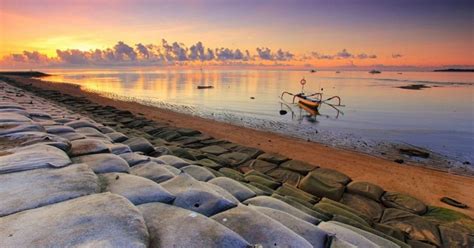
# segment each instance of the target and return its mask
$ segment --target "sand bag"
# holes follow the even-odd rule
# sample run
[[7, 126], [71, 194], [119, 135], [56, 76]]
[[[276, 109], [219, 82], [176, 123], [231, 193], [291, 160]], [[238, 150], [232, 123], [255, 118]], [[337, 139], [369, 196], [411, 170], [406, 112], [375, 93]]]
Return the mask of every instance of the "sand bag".
[[216, 145], [210, 145], [212, 146], [207, 146], [200, 149], [201, 152], [208, 153], [215, 155], [219, 155], [230, 151], [220, 146]]
[[96, 135], [102, 137], [108, 137], [102, 133], [102, 132], [95, 128], [89, 127], [79, 127], [81, 128], [76, 128], [75, 131], [82, 134], [87, 135]]
[[218, 171], [223, 174], [227, 177], [228, 177], [241, 182], [248, 182], [244, 177], [244, 175], [240, 172], [236, 170], [229, 168], [224, 167], [224, 168], [219, 169]]
[[247, 187], [254, 192], [255, 192], [256, 195], [259, 196], [263, 195], [268, 196], [272, 195], [272, 192], [267, 192], [249, 183], [241, 182], [240, 183], [246, 187]]
[[158, 158], [167, 164], [179, 169], [180, 168], [191, 164], [182, 159], [178, 157], [171, 155], [163, 155], [159, 157]]
[[425, 242], [418, 241], [416, 240], [412, 240], [408, 239], [407, 242], [408, 245], [413, 248], [437, 248], [437, 246], [432, 245]]
[[334, 221], [330, 221], [330, 222], [341, 226], [351, 230], [361, 235], [379, 246], [385, 248], [398, 248], [401, 247], [397, 244], [389, 240], [379, 236], [372, 233], [344, 223]]
[[197, 213], [181, 208], [170, 205], [159, 203], [149, 203], [138, 206], [144, 217], [150, 236], [150, 247], [231, 247], [242, 248], [251, 246], [241, 236], [214, 220]]
[[238, 200], [225, 190], [213, 184], [198, 181], [185, 173], [181, 173], [181, 174], [161, 184], [163, 187], [176, 196], [176, 198], [173, 205], [206, 215], [206, 216], [210, 216], [236, 206], [238, 204]]
[[116, 143], [114, 144], [107, 144], [107, 146], [112, 154], [119, 155], [125, 153], [132, 153], [132, 151], [129, 146], [126, 145], [121, 143]]
[[290, 196], [295, 197], [311, 204], [314, 204], [319, 201], [319, 198], [312, 195], [296, 187], [286, 183], [285, 183], [280, 187], [275, 191], [275, 192], [281, 195]]
[[158, 183], [164, 182], [174, 177], [175, 175], [170, 171], [165, 166], [161, 164], [157, 164], [156, 162], [151, 161], [149, 162], [145, 162], [134, 166], [130, 169], [130, 173], [134, 175], [146, 178]]
[[98, 126], [99, 131], [103, 133], [104, 134], [114, 133], [116, 131], [110, 127], [106, 126]]
[[213, 216], [212, 218], [230, 229], [237, 233], [250, 243], [254, 245], [260, 245], [263, 247], [297, 247], [299, 248], [312, 247], [312, 245], [302, 237], [280, 223], [261, 213], [253, 209], [241, 204], [238, 205], [238, 206]]
[[394, 237], [388, 235], [369, 226], [364, 225], [354, 221], [350, 219], [340, 215], [335, 215], [332, 219], [332, 221], [342, 223], [348, 226], [356, 228], [372, 234], [382, 238], [390, 241], [394, 243], [398, 246], [404, 248], [411, 248], [405, 243], [405, 239], [402, 233], [403, 239], [401, 239], [401, 240]]
[[315, 248], [323, 248], [327, 247], [329, 239], [330, 234], [320, 229], [316, 226], [293, 216], [289, 214], [282, 211], [270, 208], [265, 207], [261, 207], [249, 205], [249, 207], [263, 214], [272, 219], [277, 221], [285, 226], [306, 240]]
[[270, 188], [267, 187], [267, 186], [254, 182], [250, 182], [249, 184], [255, 187], [264, 192], [264, 194], [269, 196], [273, 194], [274, 192], [274, 190]]
[[301, 181], [297, 187], [313, 195], [320, 197], [326, 197], [338, 201], [340, 200], [345, 189], [343, 185], [339, 183], [330, 181], [323, 179], [316, 178], [308, 174]]
[[64, 133], [60, 133], [56, 134], [56, 135], [68, 140], [71, 141], [82, 139], [85, 139], [86, 137], [87, 136], [74, 132], [66, 132]]
[[130, 153], [126, 153], [118, 155], [125, 160], [126, 160], [130, 167], [132, 167], [137, 164], [145, 162], [148, 162], [152, 160], [152, 157], [147, 156], [134, 152]]
[[0, 109], [14, 109], [25, 110], [25, 108], [18, 104], [10, 102], [0, 102]]
[[280, 165], [281, 168], [290, 170], [305, 175], [309, 172], [319, 167], [302, 161], [296, 160], [290, 160], [285, 162]]
[[255, 175], [247, 175], [249, 176], [245, 176], [245, 179], [250, 182], [259, 183], [257, 184], [263, 185], [273, 190], [277, 188], [281, 185], [281, 183], [274, 180], [269, 180], [263, 177], [262, 177]]
[[88, 127], [94, 128], [98, 130], [99, 130], [96, 125], [88, 121], [84, 120], [76, 120], [69, 122], [64, 125], [71, 127], [75, 129], [79, 128]]
[[236, 147], [231, 150], [233, 150], [237, 152], [246, 154], [250, 159], [254, 159], [258, 157], [259, 155], [263, 154], [263, 151], [257, 148], [251, 147], [249, 147], [238, 145]]
[[59, 203], [21, 212], [0, 218], [0, 247], [124, 247], [146, 247], [149, 241], [147, 229], [141, 213], [126, 198], [110, 193], [90, 195]]
[[11, 108], [6, 108], [4, 109], [0, 109], [0, 113], [8, 112], [9, 113], [14, 113], [22, 115], [26, 117], [30, 117], [30, 115], [27, 111], [19, 109]]
[[351, 182], [351, 183], [347, 185], [347, 191], [350, 193], [360, 195], [366, 197], [375, 201], [380, 202], [380, 199], [384, 192], [382, 188], [377, 185], [371, 183], [365, 182]]
[[225, 175], [216, 170], [209, 167], [203, 167], [212, 173], [215, 177], [225, 177]]
[[79, 139], [81, 140], [77, 140], [71, 141], [72, 148], [71, 146], [70, 155], [73, 156], [78, 156], [94, 154], [99, 153], [110, 153], [110, 150], [105, 143], [99, 140], [95, 139]]
[[33, 122], [31, 119], [21, 114], [12, 112], [1, 112], [0, 115], [0, 124], [9, 123], [18, 123]]
[[168, 203], [172, 202], [175, 198], [171, 193], [158, 184], [146, 178], [128, 174], [124, 173], [108, 173], [100, 175], [101, 179], [102, 187], [105, 187], [104, 191], [106, 191], [123, 196], [136, 205], [152, 202], [159, 202]]
[[347, 228], [337, 224], [331, 221], [328, 222], [323, 222], [319, 223], [318, 227], [323, 230], [327, 232], [335, 234], [336, 237], [345, 241], [357, 247], [372, 248], [383, 248], [362, 235]]
[[323, 212], [327, 212], [333, 215], [341, 215], [363, 225], [369, 226], [369, 224], [366, 219], [363, 218], [357, 213], [350, 208], [346, 206], [347, 207], [340, 206], [344, 204], [338, 205], [337, 205], [327, 202], [320, 202], [315, 205], [314, 206], [315, 209], [320, 210]]
[[297, 186], [299, 183], [302, 177], [299, 173], [284, 169], [277, 168], [267, 173], [270, 176], [274, 178], [280, 182], [295, 186]]
[[94, 154], [81, 156], [72, 158], [75, 163], [84, 163], [88, 165], [96, 173], [100, 173], [121, 172], [128, 172], [130, 168], [129, 167], [127, 162], [123, 159], [117, 155], [108, 153], [103, 153], [101, 154]]
[[266, 161], [260, 160], [255, 160], [250, 164], [250, 168], [259, 172], [263, 173], [267, 173], [272, 170], [278, 167], [278, 165]]
[[350, 181], [351, 183], [351, 178], [344, 174], [336, 170], [331, 169], [327, 168], [317, 168], [309, 173], [308, 175], [310, 175], [321, 180], [328, 181], [332, 183], [338, 183], [343, 185], [347, 185]]
[[5, 174], [0, 174], [0, 211], [0, 217], [21, 211], [56, 203], [89, 194], [97, 193], [99, 189], [97, 177], [87, 165], [83, 164], [76, 164], [61, 168], [48, 168]]
[[474, 236], [474, 219], [467, 215], [454, 210], [441, 207], [433, 206], [428, 206], [427, 212], [423, 216], [423, 218], [440, 225], [451, 226], [455, 229], [460, 231], [467, 232]]
[[231, 153], [227, 153], [219, 155], [218, 157], [221, 158], [225, 159], [229, 164], [230, 166], [235, 167], [241, 165], [250, 160], [251, 160], [251, 157], [245, 153], [239, 152], [229, 152]]
[[143, 152], [144, 154], [148, 154], [154, 151], [155, 151], [154, 147], [147, 139], [140, 137], [138, 138], [131, 138], [126, 140], [122, 142], [130, 147], [132, 151], [137, 152]]
[[223, 166], [219, 164], [212, 160], [205, 158], [194, 162], [194, 164], [207, 167], [212, 169], [217, 170], [223, 167]]
[[217, 178], [213, 178], [207, 182], [218, 186], [222, 188], [231, 194], [241, 202], [245, 200], [256, 196], [256, 193], [241, 183], [230, 178], [223, 177], [219, 177]]
[[343, 240], [335, 236], [332, 236], [331, 238], [331, 242], [329, 248], [358, 248], [358, 247]]
[[194, 178], [199, 181], [203, 181], [206, 182], [216, 177], [210, 172], [210, 171], [205, 168], [195, 165], [187, 165], [189, 166], [182, 167], [181, 170], [186, 173], [190, 175]]
[[323, 221], [327, 221], [331, 219], [332, 215], [321, 212], [319, 212], [315, 209], [314, 209], [310, 206], [303, 204], [297, 201], [293, 198], [287, 196], [283, 196], [274, 193], [270, 196], [272, 197], [279, 200], [284, 202], [296, 208], [309, 215], [314, 217], [319, 220]]
[[164, 167], [169, 171], [175, 175], [175, 176], [181, 174], [182, 172], [181, 170], [170, 165], [164, 164], [162, 164], [163, 166]]
[[42, 168], [57, 167], [63, 167], [71, 163], [70, 159], [64, 151], [55, 147], [41, 144], [36, 145], [28, 146], [20, 148], [10, 152], [10, 151], [3, 152], [0, 156], [0, 174], [16, 172], [22, 171]]
[[278, 154], [272, 153], [264, 153], [257, 157], [258, 160], [262, 160], [271, 163], [276, 164], [280, 164], [290, 159], [286, 157]]
[[345, 193], [341, 199], [341, 203], [350, 207], [355, 210], [364, 215], [366, 219], [369, 219], [375, 222], [379, 221], [383, 213], [384, 207], [379, 203], [375, 201], [360, 195]]
[[443, 247], [474, 247], [474, 236], [468, 233], [469, 232], [464, 232], [456, 228], [450, 227], [452, 226], [446, 226], [443, 225], [439, 226], [440, 235], [443, 243]]
[[391, 208], [395, 208], [403, 210], [420, 215], [425, 213], [427, 209], [427, 207], [424, 203], [417, 199], [411, 196], [405, 194], [394, 192], [385, 192], [382, 197], [382, 203], [387, 207]]
[[415, 240], [427, 242], [437, 246], [441, 246], [441, 240], [439, 236], [439, 232], [437, 226], [433, 223], [415, 214], [401, 210], [393, 208], [387, 208], [385, 210], [380, 223], [387, 225], [395, 227], [399, 229], [405, 233], [410, 239]]
[[274, 198], [267, 196], [256, 196], [258, 197], [251, 198], [245, 201], [244, 200], [244, 204], [266, 207], [283, 211], [294, 216], [310, 223], [315, 224], [320, 222], [320, 220], [284, 202]]
[[33, 111], [32, 111], [28, 114], [30, 114], [30, 117], [38, 120], [52, 120], [52, 116], [49, 114], [45, 112]]
[[43, 126], [36, 124], [22, 123], [18, 123], [14, 124], [4, 123], [5, 124], [0, 124], [0, 136], [12, 134], [22, 132], [45, 132], [45, 130]]
[[48, 133], [55, 134], [59, 134], [66, 133], [75, 132], [75, 129], [72, 128], [68, 126], [60, 125], [56, 125], [52, 126], [45, 126], [47, 134]]
[[402, 231], [399, 229], [398, 228], [383, 224], [378, 223], [374, 223], [374, 229], [403, 242], [405, 242], [405, 237]]
[[36, 144], [44, 144], [53, 146], [67, 152], [71, 148], [71, 144], [68, 140], [56, 135], [43, 132], [31, 131], [26, 132], [19, 132], [3, 135], [3, 137], [20, 142], [20, 146], [26, 146]]
[[114, 132], [110, 133], [107, 133], [106, 136], [110, 138], [114, 143], [119, 142], [123, 142], [127, 140], [128, 138], [127, 136], [122, 133], [118, 132]]

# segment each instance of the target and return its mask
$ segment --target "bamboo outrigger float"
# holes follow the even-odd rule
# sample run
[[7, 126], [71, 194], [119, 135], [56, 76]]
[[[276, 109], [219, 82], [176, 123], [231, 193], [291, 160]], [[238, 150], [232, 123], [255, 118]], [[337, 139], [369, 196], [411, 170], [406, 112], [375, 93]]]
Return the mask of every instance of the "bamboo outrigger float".
[[[319, 110], [322, 104], [326, 104], [336, 110], [337, 114], [336, 119], [340, 113], [344, 114], [336, 107], [344, 107], [344, 105], [341, 105], [341, 98], [338, 96], [333, 96], [323, 100], [323, 93], [321, 92], [313, 93], [308, 95], [304, 93], [304, 85], [306, 84], [306, 80], [304, 78], [299, 82], [302, 86], [302, 90], [299, 94], [294, 94], [286, 91], [282, 92], [280, 97], [283, 102], [288, 106], [286, 101], [284, 100], [284, 96], [287, 95], [293, 96], [291, 104], [297, 105], [302, 109], [309, 113], [309, 114], [313, 116], [320, 115]], [[330, 102], [336, 100], [336, 103], [332, 103]]]

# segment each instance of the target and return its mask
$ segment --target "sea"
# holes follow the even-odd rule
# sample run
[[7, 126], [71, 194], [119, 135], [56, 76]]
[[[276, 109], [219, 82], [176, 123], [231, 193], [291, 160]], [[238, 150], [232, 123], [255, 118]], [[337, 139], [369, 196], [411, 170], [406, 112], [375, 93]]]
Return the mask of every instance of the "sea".
[[[95, 92], [107, 97], [121, 100], [138, 102], [183, 113], [256, 129], [274, 132], [336, 147], [361, 151], [368, 153], [376, 153], [380, 144], [404, 144], [425, 149], [468, 165], [474, 161], [474, 72], [407, 72], [383, 71], [378, 74], [372, 74], [366, 71], [323, 71], [252, 69], [214, 69], [198, 68], [194, 69], [132, 68], [110, 68], [108, 69], [58, 69], [44, 70], [52, 75], [42, 80], [70, 83], [80, 85], [83, 90]], [[305, 110], [293, 100], [292, 94], [297, 94], [302, 92], [306, 94], [321, 93], [323, 101], [337, 95], [341, 100], [334, 98], [322, 104], [317, 112]], [[411, 85], [422, 85], [421, 89], [412, 89]], [[198, 86], [213, 86], [208, 89], [198, 89]]]

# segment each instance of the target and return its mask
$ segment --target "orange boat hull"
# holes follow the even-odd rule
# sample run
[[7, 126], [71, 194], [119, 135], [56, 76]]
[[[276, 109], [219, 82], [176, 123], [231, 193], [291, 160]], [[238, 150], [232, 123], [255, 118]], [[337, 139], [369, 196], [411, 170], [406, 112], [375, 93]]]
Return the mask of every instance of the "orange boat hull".
[[314, 108], [318, 108], [320, 104], [321, 103], [317, 102], [306, 99], [299, 97], [298, 96], [299, 103], [305, 104], [306, 106]]
[[308, 106], [300, 101], [298, 104], [298, 106], [307, 112], [312, 116], [316, 116], [319, 115], [318, 109], [313, 107]]

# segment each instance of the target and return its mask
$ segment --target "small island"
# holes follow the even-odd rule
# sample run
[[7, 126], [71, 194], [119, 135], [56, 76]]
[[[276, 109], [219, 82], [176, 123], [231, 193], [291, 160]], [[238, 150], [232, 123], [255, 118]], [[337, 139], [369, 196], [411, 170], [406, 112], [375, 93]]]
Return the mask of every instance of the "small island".
[[49, 74], [37, 71], [0, 71], [0, 75], [7, 76], [16, 76], [32, 78], [36, 78], [50, 76]]
[[433, 71], [435, 72], [474, 72], [474, 69], [459, 69], [451, 68], [449, 69], [439, 69]]

